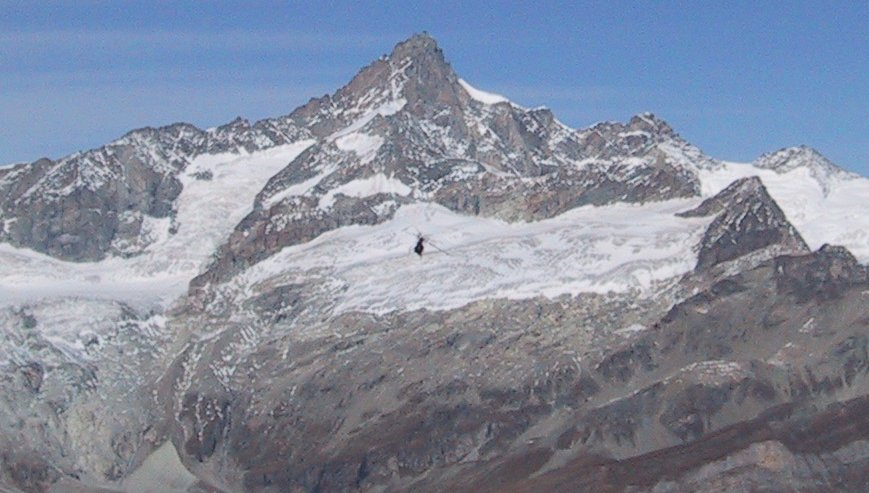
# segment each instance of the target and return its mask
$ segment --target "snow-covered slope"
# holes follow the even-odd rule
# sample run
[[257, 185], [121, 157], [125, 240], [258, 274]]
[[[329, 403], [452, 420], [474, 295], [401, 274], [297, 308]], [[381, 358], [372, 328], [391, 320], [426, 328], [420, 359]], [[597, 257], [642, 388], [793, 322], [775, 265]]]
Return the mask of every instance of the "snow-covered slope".
[[[393, 219], [375, 226], [348, 226], [325, 234], [308, 243], [287, 248], [251, 268], [229, 283], [228, 289], [249, 295], [281, 285], [316, 281], [324, 304], [333, 305], [332, 315], [353, 310], [381, 313], [425, 308], [439, 310], [456, 308], [482, 298], [525, 298], [582, 293], [632, 292], [639, 296], [649, 296], [659, 284], [692, 270], [697, 260], [693, 249], [711, 218], [678, 218], [675, 213], [696, 205], [696, 200], [678, 200], [644, 205], [623, 204], [599, 207], [589, 206], [576, 209], [551, 219], [528, 223], [509, 223], [495, 219], [461, 215], [434, 204], [415, 204], [400, 208]], [[430, 242], [423, 256], [419, 258], [411, 252], [419, 232]]]
[[46, 297], [76, 296], [118, 300], [137, 305], [168, 304], [185, 291], [189, 280], [198, 274], [215, 250], [233, 228], [250, 210], [255, 196], [272, 176], [284, 167], [313, 142], [308, 140], [251, 153], [200, 154], [179, 177], [184, 187], [177, 200], [178, 208], [175, 218], [151, 219], [145, 223], [151, 243], [143, 254], [129, 258], [112, 257], [98, 262], [77, 263], [64, 261], [25, 249], [0, 243], [0, 303], [22, 303]]

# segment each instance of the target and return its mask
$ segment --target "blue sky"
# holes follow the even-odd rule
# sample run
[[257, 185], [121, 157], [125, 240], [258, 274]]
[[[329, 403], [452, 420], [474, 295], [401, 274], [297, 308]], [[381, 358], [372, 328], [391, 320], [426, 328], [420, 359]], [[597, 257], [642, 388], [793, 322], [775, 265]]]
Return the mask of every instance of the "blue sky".
[[481, 89], [503, 94], [521, 105], [551, 107], [561, 121], [578, 128], [603, 120], [624, 120], [641, 111], [651, 111], [668, 121], [684, 137], [718, 159], [749, 161], [764, 152], [799, 144], [812, 145], [842, 167], [869, 175], [869, 2], [487, 2], [161, 2], [79, 1], [33, 2], [0, 0], [0, 163], [29, 161], [42, 156], [57, 157], [103, 144], [134, 128], [187, 121], [204, 128], [226, 122], [239, 115], [253, 120], [285, 114], [309, 99], [338, 89], [362, 67], [411, 34], [425, 30], [433, 35], [460, 76]]

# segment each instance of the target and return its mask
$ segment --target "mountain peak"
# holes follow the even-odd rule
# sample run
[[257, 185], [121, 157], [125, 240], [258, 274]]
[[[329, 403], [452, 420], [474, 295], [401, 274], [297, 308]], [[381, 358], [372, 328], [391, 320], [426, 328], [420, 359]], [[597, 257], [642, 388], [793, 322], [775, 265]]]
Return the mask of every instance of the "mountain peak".
[[776, 151], [763, 154], [753, 162], [754, 166], [759, 168], [772, 170], [778, 173], [783, 174], [798, 168], [807, 168], [814, 171], [821, 171], [827, 174], [846, 175], [850, 173], [841, 168], [832, 162], [815, 149], [805, 145], [801, 145], [779, 149]]
[[438, 46], [436, 40], [424, 31], [421, 33], [416, 33], [409, 38], [398, 43], [394, 48], [392, 54], [388, 57], [394, 60], [423, 55], [439, 55], [443, 58], [442, 52]]
[[289, 117], [297, 124], [309, 128], [314, 136], [323, 137], [362, 119], [368, 119], [376, 114], [383, 116], [391, 115], [404, 108], [419, 113], [424, 111], [424, 107], [434, 105], [455, 106], [468, 101], [469, 97], [461, 87], [458, 78], [446, 60], [442, 51], [431, 36], [424, 32], [415, 35], [397, 44], [389, 55], [383, 56], [361, 69], [351, 81], [333, 94], [314, 99], [294, 111]]
[[804, 170], [812, 176], [821, 188], [825, 196], [829, 194], [834, 183], [838, 180], [855, 178], [859, 176], [843, 169], [832, 162], [815, 149], [805, 145], [780, 149], [774, 152], [766, 153], [762, 155], [751, 164], [758, 168], [771, 170], [778, 174], [785, 174], [800, 169]]
[[677, 214], [682, 217], [693, 217], [716, 216], [705, 233], [698, 254], [697, 270], [704, 270], [721, 263], [731, 261], [750, 254], [759, 258], [792, 253], [808, 253], [809, 249], [802, 237], [789, 221], [758, 177], [753, 176], [737, 180], [713, 197], [707, 199], [694, 209]]
[[446, 59], [443, 52], [431, 36], [424, 32], [397, 44], [387, 59], [391, 67], [390, 78], [402, 81], [400, 93], [411, 107], [419, 103], [440, 103], [454, 106], [466, 101], [465, 92], [461, 87], [458, 77]]
[[757, 176], [751, 176], [736, 180], [716, 195], [705, 200], [696, 208], [677, 214], [683, 217], [701, 217], [713, 215], [717, 215], [728, 207], [738, 202], [743, 202], [747, 199], [760, 199], [767, 202], [772, 200], [762, 182]]
[[671, 136], [675, 135], [675, 132], [667, 122], [650, 112], [643, 112], [632, 117], [628, 123], [628, 128], [632, 130], [648, 132], [654, 134]]

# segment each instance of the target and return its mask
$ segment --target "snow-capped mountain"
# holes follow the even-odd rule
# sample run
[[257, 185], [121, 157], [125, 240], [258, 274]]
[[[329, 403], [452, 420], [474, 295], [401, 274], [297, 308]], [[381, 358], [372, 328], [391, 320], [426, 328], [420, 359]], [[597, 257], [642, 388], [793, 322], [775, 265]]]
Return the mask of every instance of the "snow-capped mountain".
[[261, 121], [252, 127], [242, 119], [204, 132], [188, 124], [176, 124], [160, 128], [147, 128], [136, 130], [101, 148], [75, 154], [56, 161], [45, 159], [0, 170], [0, 214], [4, 221], [0, 230], [0, 239], [17, 246], [23, 246], [60, 258], [77, 261], [101, 260], [108, 255], [125, 256], [140, 254], [150, 245], [148, 222], [155, 219], [172, 218], [177, 212], [176, 200], [183, 188], [178, 176], [197, 155], [264, 149], [305, 139], [307, 133], [283, 119]]
[[[186, 124], [137, 130], [99, 149], [0, 170], [0, 332], [5, 378], [0, 381], [0, 491], [562, 491], [622, 491], [863, 490], [869, 474], [867, 411], [869, 254], [869, 180], [842, 170], [808, 147], [779, 150], [746, 165], [710, 159], [652, 113], [576, 130], [564, 125], [546, 108], [529, 109], [471, 86], [455, 74], [431, 36], [409, 38], [358, 73], [346, 86], [282, 116], [252, 124], [242, 119], [205, 131]], [[419, 235], [426, 241], [422, 257], [411, 253]]]
[[850, 173], [835, 165], [815, 150], [806, 146], [785, 148], [771, 153], [767, 153], [759, 157], [753, 164], [757, 168], [773, 170], [781, 175], [798, 169], [809, 173], [823, 189], [825, 194], [829, 193], [832, 178], [845, 179], [858, 178], [858, 175]]

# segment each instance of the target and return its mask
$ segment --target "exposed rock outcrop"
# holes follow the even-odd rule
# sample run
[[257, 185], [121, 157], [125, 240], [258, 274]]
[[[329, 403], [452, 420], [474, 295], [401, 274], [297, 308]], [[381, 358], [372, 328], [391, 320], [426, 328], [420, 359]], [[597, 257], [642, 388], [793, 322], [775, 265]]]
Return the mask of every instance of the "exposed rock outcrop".
[[714, 220], [705, 233], [699, 249], [697, 269], [704, 270], [725, 262], [734, 260], [753, 252], [764, 250], [767, 258], [777, 255], [795, 253], [807, 253], [809, 249], [802, 237], [788, 221], [781, 209], [769, 195], [759, 178], [752, 177], [737, 180], [715, 196], [706, 200], [694, 209], [679, 214], [684, 217], [716, 216]]

